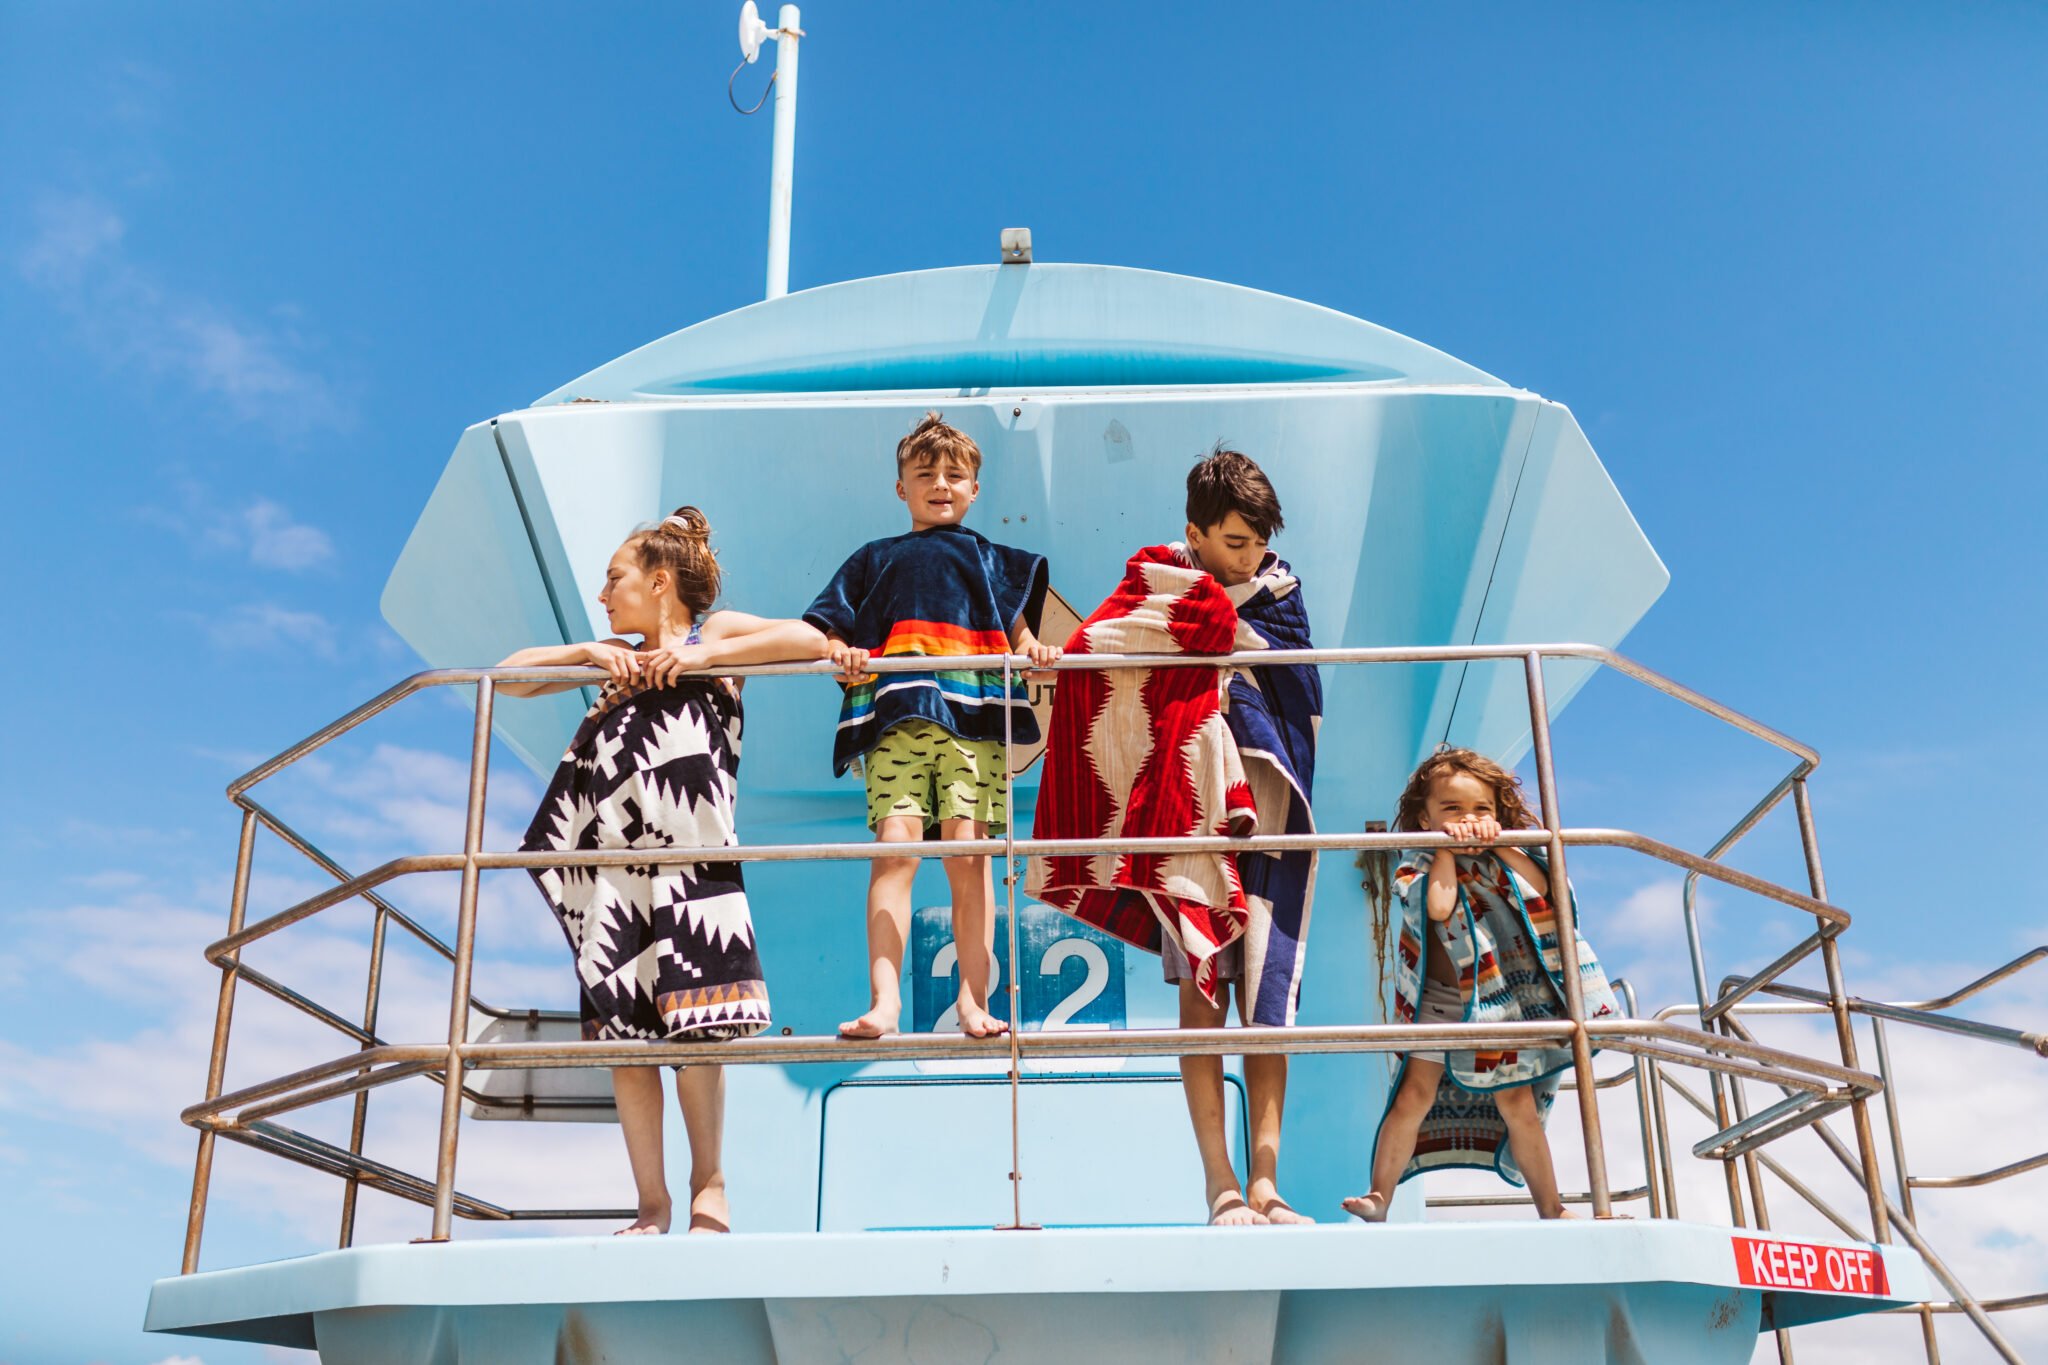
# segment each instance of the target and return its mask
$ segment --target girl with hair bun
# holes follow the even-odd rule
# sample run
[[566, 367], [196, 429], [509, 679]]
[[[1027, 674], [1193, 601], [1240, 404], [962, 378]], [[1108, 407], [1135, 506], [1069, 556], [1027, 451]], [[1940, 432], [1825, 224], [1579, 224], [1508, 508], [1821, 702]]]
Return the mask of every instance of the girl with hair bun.
[[[738, 685], [710, 674], [717, 666], [822, 659], [828, 654], [825, 636], [803, 621], [765, 619], [730, 610], [712, 612], [722, 580], [708, 521], [697, 508], [685, 505], [656, 525], [632, 533], [611, 558], [599, 597], [614, 635], [601, 641], [523, 649], [502, 660], [501, 667], [596, 665], [611, 675], [565, 753], [522, 845], [524, 852], [737, 845], [734, 820], [742, 722]], [[586, 1040], [693, 1041], [751, 1036], [770, 1025], [769, 1004], [739, 862], [685, 865], [535, 869], [534, 880], [563, 927], [576, 961], [583, 1035]], [[672, 1207], [663, 1166], [663, 1094], [656, 1066], [624, 1066], [612, 1069], [616, 1104], [638, 1194], [638, 1215], [622, 1234], [668, 1232]], [[724, 1086], [721, 1066], [679, 1067], [676, 1087], [691, 1149], [689, 1231], [730, 1230], [721, 1155]], [[540, 695], [579, 686], [573, 683], [510, 683], [498, 688], [502, 695]]]

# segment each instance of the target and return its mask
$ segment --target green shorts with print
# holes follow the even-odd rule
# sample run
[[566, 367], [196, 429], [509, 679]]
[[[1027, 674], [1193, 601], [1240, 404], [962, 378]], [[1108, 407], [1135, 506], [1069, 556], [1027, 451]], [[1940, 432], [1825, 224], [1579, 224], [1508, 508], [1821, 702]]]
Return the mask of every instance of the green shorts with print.
[[915, 815], [929, 828], [951, 818], [972, 819], [996, 830], [1008, 823], [1001, 742], [993, 740], [963, 740], [936, 723], [919, 719], [894, 724], [863, 758], [870, 829], [876, 828], [884, 817]]

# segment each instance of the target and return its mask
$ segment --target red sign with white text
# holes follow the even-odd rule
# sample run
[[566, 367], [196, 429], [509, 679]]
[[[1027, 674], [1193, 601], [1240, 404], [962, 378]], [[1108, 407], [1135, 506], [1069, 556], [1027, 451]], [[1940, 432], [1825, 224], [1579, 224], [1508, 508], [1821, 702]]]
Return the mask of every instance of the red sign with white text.
[[1873, 1250], [1734, 1236], [1732, 1240], [1740, 1284], [1747, 1286], [1869, 1296], [1889, 1296], [1890, 1291], [1883, 1256]]

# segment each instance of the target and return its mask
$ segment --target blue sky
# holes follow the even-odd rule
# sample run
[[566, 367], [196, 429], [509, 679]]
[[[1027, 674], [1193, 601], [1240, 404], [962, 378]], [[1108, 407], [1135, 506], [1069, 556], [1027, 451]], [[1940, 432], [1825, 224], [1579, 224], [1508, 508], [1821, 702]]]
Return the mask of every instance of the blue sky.
[[[1999, 876], [1980, 889], [1944, 875], [1984, 841], [2025, 861], [2048, 733], [2039, 709], [2048, 489], [2038, 378], [2048, 365], [2048, 15], [2035, 6], [1665, 5], [1358, 7], [834, 5], [808, 6], [792, 285], [994, 258], [998, 227], [1031, 224], [1041, 259], [1119, 263], [1213, 277], [1309, 299], [1405, 332], [1572, 407], [1674, 577], [1627, 651], [1816, 745], [1827, 759], [1814, 785], [1834, 896], [1858, 914], [1851, 968], [1883, 983], [1947, 985], [2048, 937], [2048, 914]], [[769, 124], [733, 115], [721, 87], [734, 59], [730, 5], [68, 5], [17, 0], [0, 8], [0, 410], [6, 413], [0, 564], [11, 587], [0, 815], [0, 988], [0, 1226], [39, 1230], [34, 1258], [17, 1236], [0, 1309], [0, 1362], [152, 1363], [191, 1349], [137, 1331], [146, 1282], [175, 1269], [191, 1143], [173, 1110], [198, 1092], [211, 987], [192, 964], [224, 913], [235, 826], [219, 788], [237, 770], [404, 674], [412, 658], [376, 616], [376, 593], [459, 432], [653, 337], [759, 297]], [[1559, 732], [1573, 822], [1626, 824], [1701, 847], [1776, 775], [1765, 756], [1612, 681], [1586, 691]], [[293, 789], [352, 853], [386, 847], [446, 819], [461, 723], [423, 707]], [[259, 1186], [209, 1228], [210, 1264], [303, 1251], [329, 1236], [331, 1193]], [[1669, 885], [1600, 863], [1637, 947], [1670, 946]], [[1783, 827], [1761, 834], [1747, 865], [1792, 880], [1797, 857]], [[551, 945], [541, 936], [490, 969], [508, 984], [544, 978]], [[261, 1355], [207, 1343], [207, 1365]]]

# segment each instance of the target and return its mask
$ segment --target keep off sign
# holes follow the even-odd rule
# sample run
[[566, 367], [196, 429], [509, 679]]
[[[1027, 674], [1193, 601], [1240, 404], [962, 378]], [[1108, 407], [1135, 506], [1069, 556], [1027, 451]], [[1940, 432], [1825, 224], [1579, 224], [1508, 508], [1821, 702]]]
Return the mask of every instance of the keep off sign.
[[1880, 1254], [1869, 1250], [1737, 1237], [1732, 1237], [1739, 1282], [1746, 1286], [1887, 1297], [1890, 1293], [1884, 1260]]

